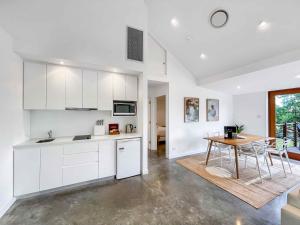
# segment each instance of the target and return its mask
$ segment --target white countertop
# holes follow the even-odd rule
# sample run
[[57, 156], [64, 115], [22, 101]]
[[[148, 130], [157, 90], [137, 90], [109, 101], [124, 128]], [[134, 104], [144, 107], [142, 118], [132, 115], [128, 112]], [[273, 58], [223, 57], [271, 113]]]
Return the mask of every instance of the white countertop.
[[64, 137], [55, 137], [54, 136], [55, 140], [51, 142], [41, 143], [35, 143], [39, 140], [43, 139], [44, 138], [35, 139], [31, 139], [19, 144], [13, 146], [14, 149], [24, 148], [33, 147], [39, 147], [55, 145], [67, 144], [76, 143], [80, 143], [95, 142], [103, 140], [117, 140], [121, 139], [138, 138], [142, 137], [142, 135], [138, 133], [121, 133], [123, 134], [115, 135], [109, 135], [95, 136], [91, 136], [91, 139], [89, 139], [73, 141], [74, 136]]

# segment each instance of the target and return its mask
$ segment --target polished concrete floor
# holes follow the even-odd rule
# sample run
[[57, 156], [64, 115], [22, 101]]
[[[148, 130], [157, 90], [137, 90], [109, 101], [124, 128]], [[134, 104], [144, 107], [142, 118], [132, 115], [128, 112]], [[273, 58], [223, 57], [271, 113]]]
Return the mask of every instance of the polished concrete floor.
[[229, 225], [280, 225], [280, 209], [286, 200], [286, 194], [278, 197], [262, 208], [258, 210], [189, 171], [179, 165], [173, 160], [167, 160], [162, 157], [157, 157], [156, 153], [150, 153], [149, 168], [149, 175], [133, 177], [119, 181], [111, 181], [94, 184], [88, 187], [81, 188], [31, 199], [17, 201], [13, 207], [0, 221], [1, 225], [76, 225], [106, 225], [153, 224], [182, 225], [186, 224]]

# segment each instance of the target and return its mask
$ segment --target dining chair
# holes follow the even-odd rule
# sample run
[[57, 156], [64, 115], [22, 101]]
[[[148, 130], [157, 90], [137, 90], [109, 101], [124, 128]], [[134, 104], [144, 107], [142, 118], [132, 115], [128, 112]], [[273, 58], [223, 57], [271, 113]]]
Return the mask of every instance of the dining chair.
[[[221, 166], [222, 168], [222, 152], [224, 152], [228, 153], [230, 161], [231, 161], [231, 146], [220, 143], [214, 142], [212, 146], [213, 154], [215, 158], [216, 151], [217, 152], [218, 152], [220, 156]], [[207, 134], [208, 139], [210, 137], [218, 137], [220, 136], [220, 132], [218, 131], [214, 132], [208, 133]], [[209, 146], [207, 149], [207, 152], [208, 154], [208, 150]]]
[[258, 170], [260, 179], [261, 179], [261, 182], [263, 182], [261, 171], [260, 163], [259, 162], [259, 158], [264, 158], [264, 161], [266, 161], [270, 177], [271, 179], [272, 177], [268, 161], [267, 160], [267, 153], [265, 144], [262, 142], [252, 142], [251, 144], [243, 145], [239, 146], [238, 150], [240, 155], [244, 155], [245, 157], [245, 166], [246, 168], [247, 161], [247, 157], [254, 157], [256, 160], [256, 166]]
[[267, 139], [265, 140], [267, 147], [267, 151], [269, 154], [278, 155], [280, 157], [282, 166], [285, 176], [286, 178], [287, 176], [283, 160], [283, 155], [284, 155], [288, 164], [291, 173], [292, 175], [292, 171], [289, 158], [288, 156], [288, 152], [287, 151], [290, 140], [287, 138], [283, 138], [283, 143], [282, 148], [276, 146], [276, 142], [275, 142], [271, 144], [269, 140]]

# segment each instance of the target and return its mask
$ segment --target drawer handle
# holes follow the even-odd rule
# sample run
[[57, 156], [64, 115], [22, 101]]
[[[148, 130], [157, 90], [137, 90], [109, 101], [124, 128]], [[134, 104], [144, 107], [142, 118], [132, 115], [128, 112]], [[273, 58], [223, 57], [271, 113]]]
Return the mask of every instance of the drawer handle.
[[118, 149], [121, 151], [125, 150], [125, 148], [123, 147]]

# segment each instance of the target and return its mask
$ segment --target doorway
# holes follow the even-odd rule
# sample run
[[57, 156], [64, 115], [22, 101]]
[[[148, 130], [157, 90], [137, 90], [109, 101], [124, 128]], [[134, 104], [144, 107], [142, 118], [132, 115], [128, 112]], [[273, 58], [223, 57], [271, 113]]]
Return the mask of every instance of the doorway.
[[148, 108], [148, 122], [149, 128], [148, 126], [149, 154], [150, 158], [168, 158], [168, 83], [162, 82], [153, 81], [149, 81], [148, 86], [148, 98], [149, 96], [148, 103], [149, 101]]
[[282, 146], [283, 138], [288, 138], [289, 140], [288, 153], [290, 158], [300, 160], [300, 88], [293, 89], [289, 89], [276, 91], [271, 91], [268, 93], [269, 105], [269, 137], [276, 137], [276, 144], [279, 148]]

